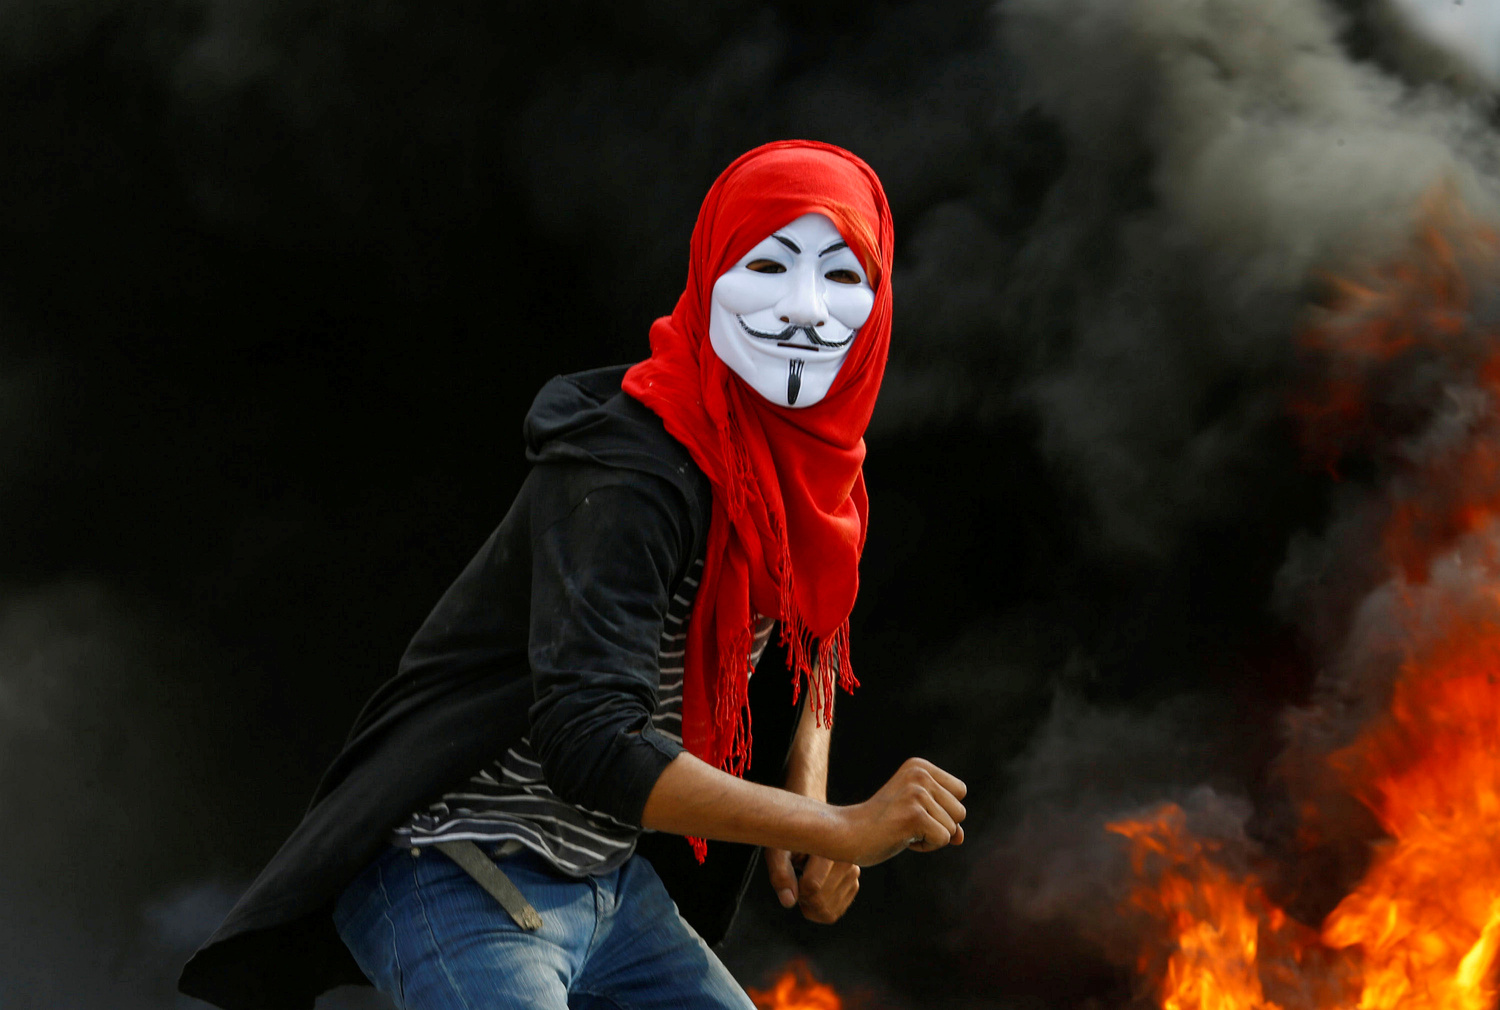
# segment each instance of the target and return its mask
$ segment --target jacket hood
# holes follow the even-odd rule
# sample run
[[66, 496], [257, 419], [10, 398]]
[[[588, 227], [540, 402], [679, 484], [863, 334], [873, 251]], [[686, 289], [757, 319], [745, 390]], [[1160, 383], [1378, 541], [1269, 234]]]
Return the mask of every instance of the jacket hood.
[[586, 462], [647, 473], [666, 479], [683, 490], [690, 498], [695, 496], [701, 476], [687, 449], [667, 432], [659, 416], [620, 389], [629, 364], [553, 377], [538, 392], [522, 426], [529, 460], [535, 464], [558, 462]]

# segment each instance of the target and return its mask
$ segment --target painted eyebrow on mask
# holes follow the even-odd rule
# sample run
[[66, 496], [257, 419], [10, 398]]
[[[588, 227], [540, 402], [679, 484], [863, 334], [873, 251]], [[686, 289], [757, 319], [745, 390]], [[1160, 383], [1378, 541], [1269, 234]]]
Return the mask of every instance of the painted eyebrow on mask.
[[779, 234], [774, 234], [771, 236], [781, 243], [795, 254], [801, 254], [801, 249], [795, 243]]
[[841, 249], [847, 248], [847, 241], [841, 240], [834, 243], [819, 253], [820, 257]]

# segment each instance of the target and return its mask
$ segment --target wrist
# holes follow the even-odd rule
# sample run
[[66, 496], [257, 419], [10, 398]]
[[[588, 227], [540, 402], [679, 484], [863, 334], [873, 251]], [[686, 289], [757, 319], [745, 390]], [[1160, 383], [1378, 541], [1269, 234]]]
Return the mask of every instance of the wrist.
[[779, 844], [774, 843], [767, 847], [780, 848], [792, 853], [822, 856], [838, 861], [850, 845], [854, 833], [849, 826], [848, 810], [811, 797], [794, 794], [797, 798], [788, 805], [786, 820], [782, 822], [785, 830]]
[[821, 855], [837, 862], [852, 862], [857, 833], [854, 823], [854, 808], [825, 804], [826, 817], [819, 848], [809, 850], [814, 854]]

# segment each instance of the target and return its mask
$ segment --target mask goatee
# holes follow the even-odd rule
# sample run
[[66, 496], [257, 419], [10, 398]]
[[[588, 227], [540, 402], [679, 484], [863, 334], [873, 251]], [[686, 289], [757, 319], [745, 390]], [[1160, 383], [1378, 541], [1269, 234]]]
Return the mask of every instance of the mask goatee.
[[788, 405], [795, 405], [801, 386], [801, 377], [805, 361], [801, 359], [791, 359], [788, 363], [787, 392], [787, 399]]

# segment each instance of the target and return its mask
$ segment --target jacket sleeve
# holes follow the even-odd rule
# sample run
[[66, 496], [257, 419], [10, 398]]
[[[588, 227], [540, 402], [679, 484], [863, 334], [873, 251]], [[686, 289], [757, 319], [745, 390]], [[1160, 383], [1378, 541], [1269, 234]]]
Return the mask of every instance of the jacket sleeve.
[[559, 465], [542, 478], [574, 485], [565, 491], [554, 487], [538, 495], [532, 526], [532, 592], [528, 650], [535, 697], [529, 713], [531, 741], [552, 791], [567, 801], [638, 826], [647, 797], [665, 766], [684, 749], [652, 727], [650, 719], [656, 708], [659, 677], [659, 643], [669, 597], [694, 542], [686, 503], [665, 481], [649, 475], [608, 471], [607, 482], [577, 482], [595, 468]]

